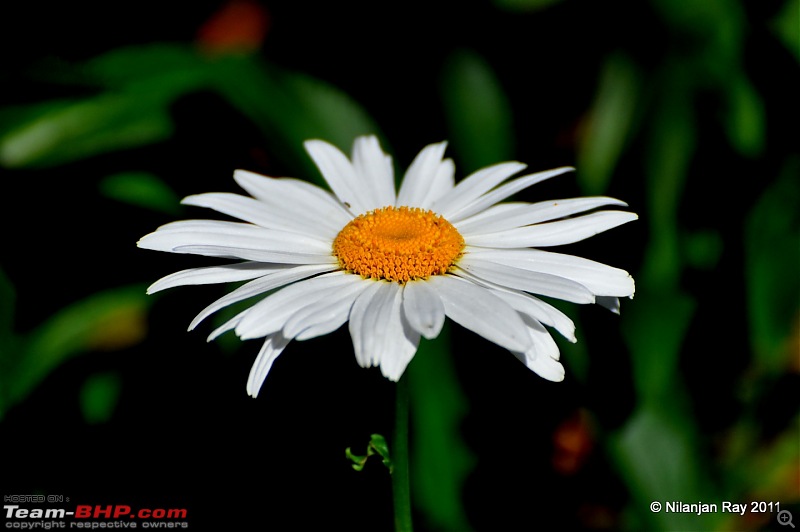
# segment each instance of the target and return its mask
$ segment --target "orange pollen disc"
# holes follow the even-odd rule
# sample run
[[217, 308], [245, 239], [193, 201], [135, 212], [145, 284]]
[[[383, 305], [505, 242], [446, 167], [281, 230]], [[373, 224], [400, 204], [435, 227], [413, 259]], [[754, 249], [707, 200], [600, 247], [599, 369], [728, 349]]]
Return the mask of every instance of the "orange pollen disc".
[[360, 215], [345, 226], [333, 241], [333, 251], [344, 269], [362, 276], [404, 283], [410, 280], [427, 278], [432, 275], [444, 274], [460, 256], [464, 247], [464, 240], [455, 227], [441, 216], [429, 211], [417, 208], [388, 206]]

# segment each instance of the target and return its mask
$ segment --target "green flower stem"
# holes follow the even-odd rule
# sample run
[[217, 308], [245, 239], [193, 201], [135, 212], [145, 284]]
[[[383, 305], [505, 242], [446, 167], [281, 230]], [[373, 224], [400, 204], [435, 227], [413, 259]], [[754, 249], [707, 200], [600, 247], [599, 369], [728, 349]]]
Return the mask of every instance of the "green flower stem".
[[395, 528], [396, 532], [409, 532], [413, 530], [412, 522], [410, 492], [409, 471], [408, 428], [409, 424], [408, 405], [408, 387], [407, 376], [403, 375], [396, 386], [396, 406], [395, 425], [391, 450], [393, 466], [392, 476], [392, 487], [393, 495]]

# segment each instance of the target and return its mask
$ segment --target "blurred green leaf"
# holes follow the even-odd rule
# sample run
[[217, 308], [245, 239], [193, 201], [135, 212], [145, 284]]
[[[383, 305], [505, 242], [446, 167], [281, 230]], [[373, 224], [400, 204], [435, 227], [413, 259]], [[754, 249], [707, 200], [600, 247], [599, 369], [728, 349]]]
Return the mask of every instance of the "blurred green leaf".
[[264, 68], [261, 63], [250, 57], [233, 57], [219, 62], [214, 80], [215, 88], [237, 109], [259, 127], [276, 155], [289, 167], [303, 170], [304, 175], [317, 176], [317, 184], [322, 184], [319, 173], [308, 158], [299, 142], [307, 139], [304, 113], [277, 73]]
[[289, 166], [304, 170], [303, 175], [319, 176], [316, 168], [303, 150], [302, 142], [310, 138], [323, 138], [345, 149], [349, 148], [357, 135], [380, 133], [378, 128], [361, 106], [347, 95], [330, 85], [308, 76], [280, 70], [251, 56], [230, 56], [206, 58], [186, 45], [157, 44], [115, 50], [86, 63], [80, 69], [86, 84], [109, 90], [81, 100], [50, 102], [3, 111], [0, 115], [0, 165], [11, 167], [40, 167], [56, 165], [107, 152], [129, 148], [166, 139], [174, 131], [168, 107], [180, 96], [199, 89], [215, 89], [235, 107], [259, 126], [276, 154]]
[[91, 80], [111, 89], [126, 89], [144, 84], [149, 85], [154, 80], [158, 80], [158, 85], [175, 88], [173, 95], [198, 85], [213, 67], [212, 62], [204, 59], [190, 46], [182, 44], [155, 43], [151, 44], [115, 49], [88, 61], [79, 70]]
[[773, 22], [772, 26], [774, 32], [784, 44], [796, 57], [800, 62], [800, 0], [786, 0], [784, 4], [783, 8]]
[[693, 311], [694, 300], [678, 291], [678, 283], [682, 269], [680, 242], [678, 231], [678, 206], [694, 149], [694, 124], [688, 82], [675, 71], [679, 68], [674, 65], [663, 73], [674, 86], [667, 86], [653, 121], [649, 139], [646, 166], [648, 185], [648, 210], [645, 218], [649, 223], [650, 239], [645, 255], [643, 271], [637, 280], [640, 288], [623, 321], [623, 330], [632, 353], [635, 382], [640, 397], [661, 400], [669, 393], [677, 376], [677, 367], [681, 344]]
[[626, 311], [621, 323], [623, 334], [631, 353], [635, 387], [640, 400], [658, 402], [668, 399], [680, 385], [680, 378], [678, 369], [681, 347], [693, 315], [695, 306], [694, 299], [679, 292], [657, 292], [641, 287], [636, 296], [627, 306]]
[[581, 138], [577, 156], [579, 172], [577, 176], [582, 189], [587, 195], [599, 195], [604, 193], [627, 141], [634, 135], [636, 114], [639, 104], [639, 96], [642, 92], [642, 82], [636, 67], [630, 59], [621, 53], [615, 53], [607, 58], [600, 76], [599, 86]]
[[36, 118], [16, 123], [11, 128], [0, 133], [0, 165], [8, 167], [41, 167], [58, 165], [101, 153], [128, 148], [165, 139], [172, 133], [172, 126], [161, 99], [156, 96], [131, 93], [109, 93], [79, 101], [49, 102], [35, 105], [28, 115]]
[[86, 379], [80, 391], [80, 403], [83, 416], [86, 422], [90, 424], [97, 424], [107, 422], [112, 416], [120, 394], [121, 381], [118, 374], [111, 372], [105, 372], [92, 375]]
[[147, 172], [124, 172], [109, 176], [102, 180], [99, 185], [101, 192], [107, 197], [129, 204], [171, 214], [178, 214], [180, 210], [180, 199], [159, 177]]
[[150, 302], [146, 295], [144, 286], [133, 285], [94, 294], [59, 311], [38, 327], [26, 335], [17, 352], [3, 354], [9, 366], [9, 372], [0, 375], [0, 387], [7, 406], [23, 398], [51, 371], [72, 356], [82, 352], [121, 349], [141, 341], [146, 332], [146, 312]]
[[429, 341], [422, 340], [416, 355], [407, 369], [410, 391], [412, 431], [411, 476], [413, 503], [422, 512], [431, 529], [450, 531], [466, 531], [470, 529], [462, 508], [462, 487], [467, 475], [472, 468], [474, 460], [470, 452], [464, 445], [459, 428], [468, 408], [464, 394], [459, 385], [449, 347], [449, 332], [446, 324], [445, 328], [436, 339]]
[[513, 159], [513, 130], [511, 106], [499, 81], [487, 61], [471, 51], [460, 51], [453, 54], [445, 64], [442, 82], [443, 104], [448, 124], [449, 135], [453, 147], [465, 172], [470, 172], [485, 166]]
[[60, 111], [70, 102], [62, 100], [49, 100], [30, 105], [6, 106], [0, 108], [0, 140], [9, 132], [25, 124], [36, 122], [40, 118]]
[[357, 135], [380, 133], [378, 127], [360, 105], [344, 93], [326, 83], [304, 75], [283, 71], [248, 56], [232, 56], [217, 64], [214, 80], [215, 86], [226, 99], [259, 127], [273, 148], [274, 153], [287, 165], [299, 170], [303, 176], [311, 176], [320, 184], [324, 184], [318, 170], [304, 150], [303, 141], [313, 138], [325, 139], [347, 151]]
[[63, 164], [86, 157], [160, 141], [170, 137], [174, 128], [167, 108], [180, 95], [205, 85], [214, 64], [202, 60], [187, 46], [165, 44], [128, 48], [112, 51], [75, 68], [83, 75], [83, 82], [95, 89], [110, 88], [86, 99], [51, 101], [19, 108], [4, 114], [0, 131], [0, 164], [9, 167], [43, 167]]
[[742, 4], [739, 0], [706, 0], [699, 2], [692, 0], [654, 0], [652, 4], [671, 28], [673, 36], [668, 42], [681, 44], [673, 52], [681, 57], [682, 67], [699, 83], [708, 83], [718, 87], [724, 87], [730, 77], [741, 69], [740, 65], [747, 21]]
[[742, 72], [740, 75], [731, 77], [726, 85], [727, 106], [723, 118], [727, 134], [732, 145], [743, 155], [749, 157], [754, 157], [760, 154], [763, 150], [765, 139], [766, 120], [764, 106], [760, 96]]
[[647, 212], [644, 218], [648, 223], [650, 233], [642, 271], [637, 281], [658, 291], [671, 292], [677, 288], [681, 269], [678, 211], [681, 196], [695, 150], [695, 120], [692, 104], [691, 81], [678, 62], [671, 62], [661, 72], [662, 89], [660, 99], [656, 104], [656, 112], [652, 120], [646, 148]]
[[800, 160], [796, 157], [787, 162], [780, 175], [764, 192], [747, 217], [745, 229], [745, 259], [750, 335], [755, 355], [759, 364], [772, 371], [782, 371], [792, 356], [796, 361], [797, 353], [790, 345], [789, 339], [800, 315], [800, 274], [800, 212], [797, 207], [800, 203], [800, 183], [797, 178], [800, 173]]
[[355, 138], [361, 135], [379, 133], [378, 127], [362, 107], [348, 95], [329, 84], [318, 79], [298, 73], [287, 74], [287, 87], [297, 100], [298, 109], [305, 110], [308, 130], [303, 140], [310, 138], [321, 138], [340, 147], [348, 152]]
[[658, 406], [654, 403], [647, 403], [639, 408], [626, 425], [609, 438], [610, 449], [619, 469], [629, 488], [633, 501], [633, 509], [648, 524], [642, 529], [672, 531], [715, 530], [722, 514], [702, 514], [675, 512], [669, 512], [662, 506], [661, 512], [652, 512], [650, 507], [651, 502], [659, 502], [663, 505], [669, 502], [719, 502], [719, 497], [715, 496], [704, 472], [704, 465], [698, 462], [699, 455], [698, 442], [691, 418], [683, 408], [675, 408], [669, 401]]

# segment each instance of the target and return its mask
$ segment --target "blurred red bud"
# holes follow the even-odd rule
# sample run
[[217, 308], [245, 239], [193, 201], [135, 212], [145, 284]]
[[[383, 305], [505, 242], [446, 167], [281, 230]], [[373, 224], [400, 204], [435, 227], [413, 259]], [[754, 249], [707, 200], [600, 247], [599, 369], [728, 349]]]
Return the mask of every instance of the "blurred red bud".
[[570, 475], [575, 473], [582, 467], [592, 450], [594, 444], [588, 415], [585, 411], [580, 410], [559, 425], [553, 436], [554, 451], [553, 458], [553, 466], [555, 470], [564, 475]]
[[197, 34], [197, 40], [199, 45], [204, 51], [216, 54], [223, 53], [250, 53], [260, 49], [269, 28], [269, 17], [266, 8], [254, 0], [229, 0], [200, 27]]

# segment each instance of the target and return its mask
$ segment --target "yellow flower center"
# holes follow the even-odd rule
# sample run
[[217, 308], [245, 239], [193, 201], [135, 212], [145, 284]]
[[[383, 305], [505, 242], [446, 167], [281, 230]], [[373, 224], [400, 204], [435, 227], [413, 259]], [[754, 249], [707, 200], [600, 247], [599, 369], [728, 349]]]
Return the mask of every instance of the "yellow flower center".
[[464, 240], [455, 227], [441, 216], [429, 211], [416, 208], [388, 206], [360, 215], [345, 226], [333, 241], [333, 251], [343, 269], [362, 276], [404, 283], [410, 280], [427, 278], [432, 275], [444, 274], [461, 254], [464, 247]]

